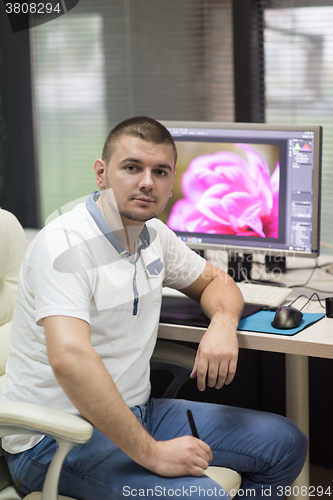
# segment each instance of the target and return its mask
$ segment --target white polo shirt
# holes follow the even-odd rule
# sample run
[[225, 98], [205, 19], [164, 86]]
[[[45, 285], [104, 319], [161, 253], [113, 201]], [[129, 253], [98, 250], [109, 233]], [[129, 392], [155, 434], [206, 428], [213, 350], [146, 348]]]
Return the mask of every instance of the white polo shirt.
[[[206, 261], [192, 251], [161, 221], [153, 219], [146, 223], [138, 239], [135, 261], [116, 238], [117, 231], [111, 232], [95, 201], [100, 193], [93, 193], [86, 201], [48, 224], [37, 236], [29, 248], [21, 268], [17, 298], [14, 314], [6, 378], [2, 396], [2, 401], [19, 401], [45, 405], [74, 413], [78, 412], [55, 378], [47, 356], [43, 322], [43, 318], [54, 315], [70, 316], [82, 319], [90, 324], [92, 344], [114, 381], [121, 395], [129, 407], [146, 403], [150, 393], [150, 380], [149, 363], [156, 341], [161, 305], [162, 285], [182, 289], [193, 283], [204, 270]], [[34, 446], [43, 436], [19, 436], [3, 438], [3, 448], [10, 453], [18, 453]], [[119, 230], [123, 227], [119, 218]]]

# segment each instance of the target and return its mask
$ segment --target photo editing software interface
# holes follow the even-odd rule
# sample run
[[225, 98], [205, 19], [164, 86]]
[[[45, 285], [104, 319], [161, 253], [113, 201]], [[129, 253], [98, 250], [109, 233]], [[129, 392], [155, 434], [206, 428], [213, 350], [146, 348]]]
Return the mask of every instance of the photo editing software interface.
[[314, 257], [319, 256], [320, 235], [321, 169], [322, 128], [318, 126], [279, 126], [264, 124], [177, 122], [163, 122], [171, 133], [176, 143], [178, 155], [173, 195], [160, 218], [185, 242], [193, 249], [222, 249], [247, 253], [261, 252], [273, 255], [292, 255]]

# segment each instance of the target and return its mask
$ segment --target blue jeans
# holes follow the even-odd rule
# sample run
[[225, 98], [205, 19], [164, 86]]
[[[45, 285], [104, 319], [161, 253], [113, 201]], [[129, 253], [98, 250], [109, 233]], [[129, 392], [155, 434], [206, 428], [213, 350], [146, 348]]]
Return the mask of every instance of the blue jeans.
[[[156, 440], [167, 440], [175, 437], [192, 434], [187, 420], [186, 409], [191, 408], [200, 438], [211, 446], [213, 454], [213, 465], [228, 467], [240, 472], [243, 479], [240, 492], [235, 498], [276, 499], [284, 497], [284, 488], [291, 485], [302, 469], [307, 453], [307, 441], [305, 436], [291, 421], [278, 415], [219, 405], [178, 400], [152, 399], [145, 405], [135, 407], [131, 410]], [[175, 496], [197, 499], [206, 496], [229, 499], [228, 494], [215, 482], [206, 476], [169, 478], [156, 475], [138, 465], [101, 433], [96, 428], [90, 441], [73, 449], [66, 458], [60, 478], [59, 493], [81, 500], [117, 500], [136, 497], [142, 497], [151, 499]], [[14, 481], [26, 495], [34, 490], [41, 491], [48, 466], [54, 454], [57, 445], [52, 438], [46, 437], [32, 449], [15, 455], [6, 454], [7, 462]]]

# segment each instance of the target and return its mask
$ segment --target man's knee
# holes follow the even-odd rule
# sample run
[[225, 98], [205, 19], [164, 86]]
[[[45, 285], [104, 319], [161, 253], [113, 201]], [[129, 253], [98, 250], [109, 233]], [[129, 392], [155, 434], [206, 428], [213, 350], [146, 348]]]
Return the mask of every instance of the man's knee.
[[301, 471], [306, 459], [308, 451], [308, 443], [307, 438], [303, 432], [299, 428], [299, 427], [290, 420], [286, 418], [280, 417], [283, 419], [282, 424], [283, 426], [277, 434], [276, 437], [279, 444], [281, 453], [279, 459], [280, 465], [287, 469], [289, 468], [293, 470], [296, 478]]
[[304, 463], [306, 459], [308, 451], [308, 441], [306, 435], [301, 431], [297, 425], [290, 421], [288, 421], [292, 423], [294, 436], [294, 441], [292, 444], [294, 448], [294, 452], [298, 458], [300, 462]]
[[305, 435], [290, 419], [277, 415], [263, 413], [258, 419], [256, 423], [256, 434], [263, 447], [263, 454], [271, 457], [271, 463], [276, 465], [281, 462], [293, 464], [299, 463], [303, 464], [306, 458], [308, 449], [307, 439]]

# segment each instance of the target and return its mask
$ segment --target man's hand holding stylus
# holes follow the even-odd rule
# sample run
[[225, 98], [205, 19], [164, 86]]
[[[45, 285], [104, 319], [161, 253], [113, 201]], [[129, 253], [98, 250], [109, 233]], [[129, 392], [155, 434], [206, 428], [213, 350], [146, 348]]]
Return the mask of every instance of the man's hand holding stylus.
[[[210, 448], [207, 444], [200, 440], [192, 412], [188, 408], [187, 417], [193, 438], [186, 436], [168, 441], [161, 441], [156, 443], [159, 451], [160, 466], [162, 463], [162, 472], [154, 471], [165, 476], [187, 475], [196, 476], [202, 476], [212, 460], [212, 453]], [[172, 454], [176, 451], [175, 455]]]
[[166, 441], [155, 441], [153, 454], [148, 468], [153, 472], [162, 476], [172, 477], [189, 475], [192, 476], [202, 476], [212, 460], [212, 452], [209, 446], [204, 442], [192, 436], [184, 436]]

